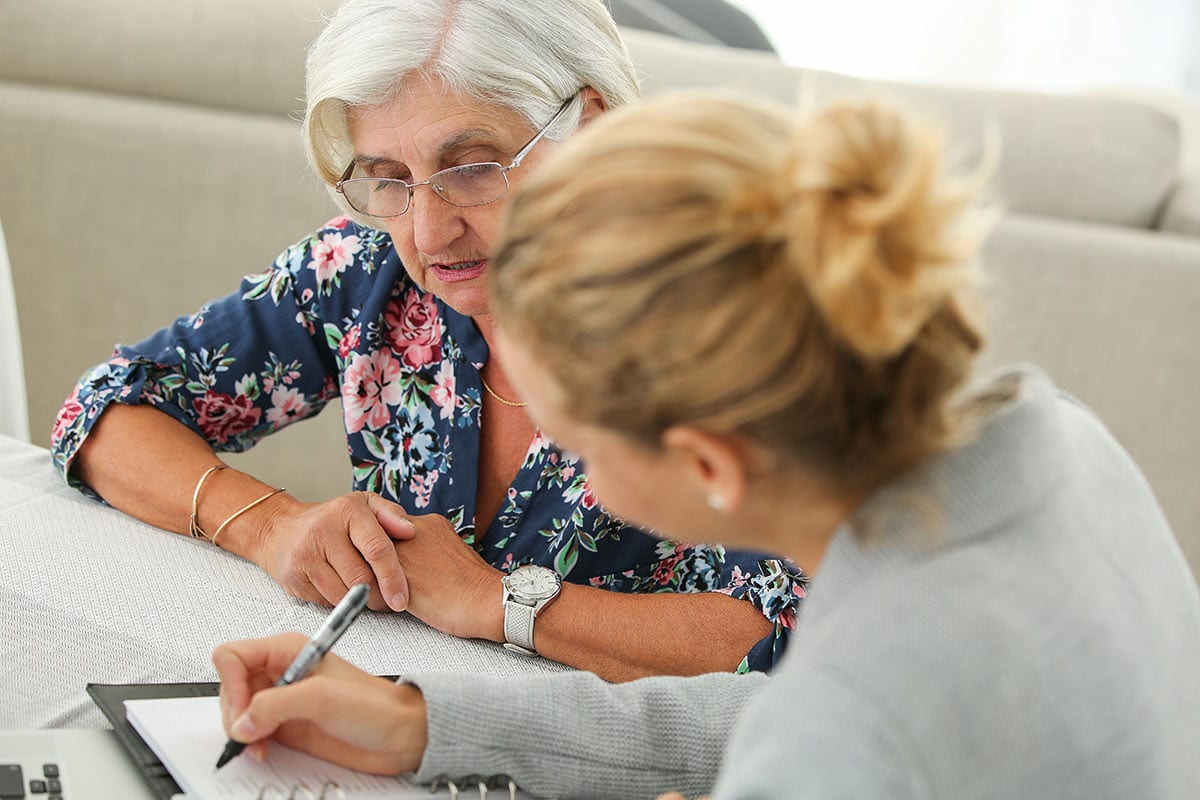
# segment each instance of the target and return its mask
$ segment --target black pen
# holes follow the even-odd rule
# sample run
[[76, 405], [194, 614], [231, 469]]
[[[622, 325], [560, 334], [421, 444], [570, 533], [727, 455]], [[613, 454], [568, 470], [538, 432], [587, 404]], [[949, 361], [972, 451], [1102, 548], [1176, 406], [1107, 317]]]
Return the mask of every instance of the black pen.
[[[369, 585], [364, 583], [353, 586], [332, 611], [322, 626], [298, 654], [274, 686], [278, 687], [287, 686], [305, 677], [334, 645], [366, 606], [369, 594]], [[247, 744], [230, 739], [227, 743], [216, 765], [218, 770], [244, 750]]]

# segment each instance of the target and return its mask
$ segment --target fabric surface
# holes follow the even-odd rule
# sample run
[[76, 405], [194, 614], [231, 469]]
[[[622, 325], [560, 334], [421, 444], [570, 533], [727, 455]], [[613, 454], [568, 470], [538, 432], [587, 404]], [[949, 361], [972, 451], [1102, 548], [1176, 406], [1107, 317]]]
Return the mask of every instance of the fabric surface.
[[977, 443], [932, 465], [929, 471], [873, 497], [867, 506], [884, 528], [878, 544], [864, 546], [845, 529], [837, 535], [822, 563], [790, 656], [763, 692], [753, 700], [733, 733], [714, 800], [763, 798], [1007, 800], [1013, 798], [1190, 800], [1200, 784], [1200, 596], [1145, 480], [1092, 413], [1035, 373], [1025, 372], [1018, 401], [996, 414]]
[[[0, 436], [0, 629], [5, 647], [0, 651], [0, 680], [5, 688], [0, 710], [0, 728], [107, 727], [101, 713], [85, 694], [85, 683], [216, 681], [210, 658], [212, 649], [222, 642], [295, 630], [312, 636], [328, 614], [328, 609], [290, 598], [260, 569], [211, 545], [154, 528], [85, 497], [64, 485], [43, 448]], [[334, 648], [336, 653], [373, 674], [452, 671], [506, 678], [568, 670], [555, 662], [509, 653], [497, 644], [446, 636], [406, 614], [365, 611]]]
[[245, 277], [239, 291], [210, 303], [136, 345], [118, 348], [112, 359], [88, 371], [64, 405], [51, 438], [56, 463], [74, 485], [69, 464], [109, 403], [148, 403], [186, 425], [218, 451], [244, 451], [264, 437], [315, 414], [340, 395], [355, 490], [378, 493], [414, 514], [441, 514], [490, 565], [507, 572], [531, 563], [554, 569], [568, 582], [627, 593], [719, 591], [752, 602], [775, 626], [747, 655], [740, 669], [769, 670], [782, 653], [804, 591], [802, 574], [794, 566], [763, 553], [665, 541], [611, 517], [599, 504], [588, 483], [584, 465], [537, 432], [495, 518], [477, 521], [475, 512], [483, 391], [480, 374], [489, 357], [487, 343], [473, 322], [415, 285], [404, 269], [388, 235], [339, 217], [279, 255], [269, 270]]
[[688, 88], [724, 88], [810, 110], [841, 97], [881, 97], [907, 106], [942, 123], [965, 170], [980, 164], [989, 137], [999, 145], [999, 159], [989, 188], [995, 200], [1011, 211], [1087, 222], [1153, 228], [1180, 176], [1181, 139], [1178, 121], [1170, 114], [1141, 103], [1113, 98], [932, 87], [863, 80], [839, 74], [787, 66], [768, 55], [681, 41], [645, 31], [627, 30], [623, 31], [647, 95]]
[[323, 27], [324, 16], [335, 11], [339, 0], [256, 0], [175, 0], [168, 4], [138, 0], [107, 0], [104, 4], [80, 3], [75, 0], [40, 0], [35, 4], [0, 3], [0, 77], [101, 91], [107, 93], [155, 97], [166, 101], [284, 117], [303, 109], [303, 69], [306, 49]]
[[20, 331], [4, 232], [0, 226], [0, 434], [27, 441], [29, 437], [28, 417]]
[[994, 367], [1016, 362], [1037, 363], [1057, 384], [1089, 405], [1128, 451], [1149, 480], [1194, 571], [1200, 576], [1200, 504], [1196, 491], [1200, 467], [1200, 436], [1196, 399], [1200, 394], [1200, 247], [1194, 239], [1009, 214], [986, 242], [983, 256], [988, 338], [987, 364]]
[[742, 674], [716, 673], [690, 678], [650, 678], [610, 685], [588, 672], [521, 679], [481, 678], [448, 673], [409, 675], [406, 680], [420, 687], [428, 705], [429, 733], [428, 747], [417, 777], [422, 781], [475, 774], [512, 776], [523, 789], [542, 797], [646, 800], [666, 791], [680, 791], [690, 798], [707, 792], [713, 784], [728, 734], [748, 700], [770, 680], [763, 673]]

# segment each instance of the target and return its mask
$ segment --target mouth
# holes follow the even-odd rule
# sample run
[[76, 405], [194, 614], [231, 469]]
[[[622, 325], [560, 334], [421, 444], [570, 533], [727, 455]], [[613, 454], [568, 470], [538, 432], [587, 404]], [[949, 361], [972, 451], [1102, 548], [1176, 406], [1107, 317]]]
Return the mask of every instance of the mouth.
[[481, 260], [459, 262], [452, 264], [435, 264], [434, 266], [440, 269], [451, 271], [461, 271], [474, 268], [482, 264], [485, 259], [479, 259]]
[[488, 263], [487, 258], [478, 260], [449, 263], [435, 263], [430, 265], [429, 269], [431, 273], [441, 281], [446, 282], [469, 280], [479, 276], [485, 271]]

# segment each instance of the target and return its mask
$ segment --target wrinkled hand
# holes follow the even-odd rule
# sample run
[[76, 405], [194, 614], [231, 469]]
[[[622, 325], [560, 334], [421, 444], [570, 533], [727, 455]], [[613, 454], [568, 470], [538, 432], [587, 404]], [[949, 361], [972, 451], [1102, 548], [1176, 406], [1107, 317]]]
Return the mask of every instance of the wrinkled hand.
[[504, 573], [488, 564], [472, 547], [464, 543], [447, 519], [439, 515], [409, 516], [406, 522], [415, 529], [407, 538], [404, 529], [396, 525], [395, 518], [380, 516], [380, 524], [395, 541], [394, 548], [409, 585], [410, 595], [407, 610], [428, 624], [446, 633], [463, 638], [480, 638], [503, 641], [503, 610], [501, 604], [501, 583]]
[[[332, 606], [356, 583], [368, 583], [371, 589], [367, 606], [374, 610], [405, 610], [409, 601], [409, 588], [405, 573], [397, 556], [393, 539], [411, 538], [414, 528], [406, 519], [402, 508], [372, 493], [361, 492], [341, 496], [322, 503], [304, 503], [293, 499], [274, 513], [265, 527], [250, 557], [291, 595], [311, 602]], [[387, 530], [380, 524], [387, 520]]]
[[274, 684], [308, 640], [296, 632], [261, 639], [233, 642], [216, 647], [212, 659], [221, 680], [220, 699], [223, 725], [230, 738], [251, 744], [241, 757], [266, 758], [269, 737], [285, 745], [347, 767], [377, 774], [393, 774], [418, 769], [427, 743], [426, 704], [419, 690], [410, 685], [400, 685], [365, 673], [332, 653], [327, 654], [309, 676], [291, 685], [275, 689]]

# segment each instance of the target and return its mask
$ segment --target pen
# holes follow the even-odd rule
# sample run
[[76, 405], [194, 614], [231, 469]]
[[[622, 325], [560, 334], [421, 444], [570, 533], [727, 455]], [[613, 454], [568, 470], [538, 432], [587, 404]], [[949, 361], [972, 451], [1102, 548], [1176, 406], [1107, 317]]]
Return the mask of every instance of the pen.
[[[287, 686], [305, 677], [334, 645], [366, 606], [370, 587], [364, 583], [353, 586], [332, 611], [319, 630], [306, 644], [276, 683], [276, 687]], [[229, 739], [215, 766], [218, 770], [244, 750], [247, 744]]]

